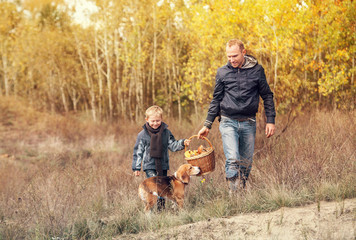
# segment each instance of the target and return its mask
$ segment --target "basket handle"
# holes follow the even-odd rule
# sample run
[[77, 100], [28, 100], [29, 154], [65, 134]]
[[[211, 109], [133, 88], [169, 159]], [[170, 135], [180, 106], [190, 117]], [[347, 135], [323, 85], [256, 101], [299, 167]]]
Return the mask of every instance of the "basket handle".
[[[213, 149], [213, 145], [211, 143], [206, 137], [202, 136], [203, 139], [207, 141], [211, 148]], [[190, 140], [195, 137], [198, 138], [198, 135], [194, 135], [190, 137], [189, 140]], [[186, 145], [184, 148], [184, 153], [186, 150]]]

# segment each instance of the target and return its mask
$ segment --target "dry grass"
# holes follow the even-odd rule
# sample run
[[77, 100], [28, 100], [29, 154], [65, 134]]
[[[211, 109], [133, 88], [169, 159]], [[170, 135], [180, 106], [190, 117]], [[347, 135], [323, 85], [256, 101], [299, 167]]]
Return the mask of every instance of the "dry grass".
[[[284, 206], [296, 206], [323, 200], [332, 200], [356, 197], [356, 178], [355, 149], [356, 141], [355, 112], [331, 112], [317, 111], [299, 116], [283, 133], [277, 131], [277, 136], [267, 141], [262, 135], [264, 129], [259, 125], [256, 143], [256, 152], [250, 179], [246, 193], [229, 198], [224, 176], [224, 160], [220, 135], [216, 125], [208, 137], [216, 148], [217, 168], [202, 183], [202, 178], [193, 178], [188, 190], [185, 210], [178, 212], [171, 210], [172, 204], [167, 202], [167, 210], [160, 214], [153, 214], [148, 222], [143, 212], [143, 206], [136, 195], [138, 183], [145, 177], [134, 178], [131, 173], [132, 150], [138, 133], [143, 122], [138, 124], [119, 122], [113, 124], [103, 123], [94, 123], [89, 120], [73, 116], [61, 116], [37, 112], [18, 100], [1, 97], [0, 104], [0, 195], [0, 239], [49, 239], [53, 238], [68, 239], [107, 239], [123, 233], [134, 233], [168, 227], [178, 223], [183, 224], [213, 217], [229, 216], [238, 213], [255, 211], [259, 212], [272, 210]], [[167, 119], [170, 128], [177, 139], [189, 137], [197, 132], [201, 125], [201, 119], [197, 120], [192, 119], [181, 124], [173, 119]], [[183, 152], [171, 153], [171, 173], [184, 162]], [[278, 126], [284, 126], [288, 119], [282, 116], [278, 120]]]

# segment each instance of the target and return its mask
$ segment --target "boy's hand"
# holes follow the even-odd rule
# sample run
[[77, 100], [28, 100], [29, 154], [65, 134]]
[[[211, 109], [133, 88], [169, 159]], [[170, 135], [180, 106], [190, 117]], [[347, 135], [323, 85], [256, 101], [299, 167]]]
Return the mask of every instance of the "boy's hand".
[[134, 171], [134, 175], [135, 177], [140, 176], [140, 171]]
[[190, 139], [185, 139], [184, 144], [185, 146], [189, 146], [189, 145], [191, 141]]

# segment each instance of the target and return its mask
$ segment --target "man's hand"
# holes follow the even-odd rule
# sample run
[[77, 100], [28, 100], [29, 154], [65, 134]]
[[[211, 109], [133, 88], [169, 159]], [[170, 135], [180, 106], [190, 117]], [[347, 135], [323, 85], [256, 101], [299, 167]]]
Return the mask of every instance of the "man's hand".
[[202, 137], [206, 137], [207, 136], [209, 132], [209, 128], [205, 127], [207, 126], [202, 126], [204, 127], [198, 132], [198, 138], [202, 139]]
[[268, 138], [274, 135], [275, 131], [275, 124], [269, 123], [267, 123], [266, 126], [265, 133], [267, 138]]
[[139, 175], [140, 177], [140, 171], [134, 171], [134, 176], [138, 177]]

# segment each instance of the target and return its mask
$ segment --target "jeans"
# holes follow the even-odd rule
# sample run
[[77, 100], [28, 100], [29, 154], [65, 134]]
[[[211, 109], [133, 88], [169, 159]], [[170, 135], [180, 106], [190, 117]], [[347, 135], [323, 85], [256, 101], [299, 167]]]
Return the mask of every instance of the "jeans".
[[[150, 170], [145, 170], [146, 177], [148, 178], [152, 177], [157, 176], [157, 171], [155, 170], [148, 169]], [[167, 176], [167, 170], [163, 170], [163, 176]]]
[[[160, 211], [165, 208], [165, 199], [162, 197], [158, 196], [157, 203], [157, 210]], [[157, 176], [157, 171], [155, 170], [151, 170], [151, 169], [149, 170], [145, 170], [146, 176], [148, 178], [152, 177]], [[167, 176], [167, 172], [169, 171], [166, 170], [161, 171], [163, 172], [163, 176]]]
[[226, 157], [225, 170], [227, 180], [232, 180], [237, 178], [246, 181], [250, 173], [252, 165], [254, 149], [256, 130], [256, 120], [252, 118], [246, 121], [240, 121], [228, 118], [222, 116], [219, 128], [222, 136], [223, 147], [225, 156]]

